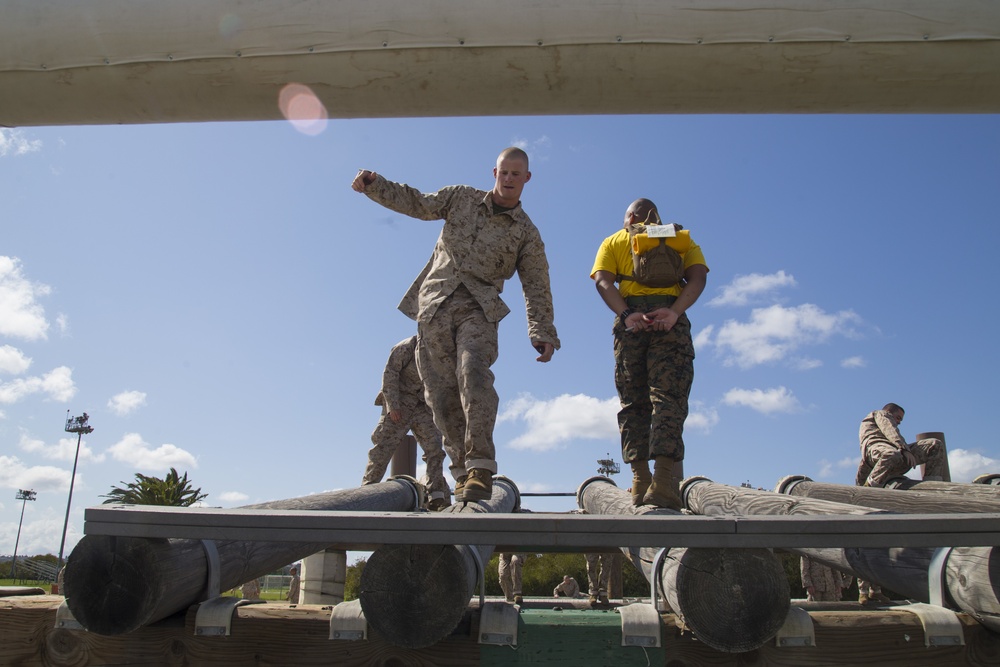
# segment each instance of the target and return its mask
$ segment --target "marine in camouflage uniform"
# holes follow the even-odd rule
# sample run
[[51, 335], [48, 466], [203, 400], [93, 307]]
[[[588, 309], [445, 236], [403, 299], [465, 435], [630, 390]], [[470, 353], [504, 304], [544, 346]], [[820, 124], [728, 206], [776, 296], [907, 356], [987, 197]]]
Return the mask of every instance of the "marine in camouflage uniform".
[[444, 446], [452, 460], [450, 470], [456, 481], [456, 499], [488, 500], [497, 468], [493, 433], [499, 402], [490, 368], [498, 356], [497, 330], [500, 320], [510, 311], [500, 297], [504, 282], [517, 272], [524, 292], [530, 342], [541, 355], [536, 360], [546, 363], [560, 345], [555, 328], [547, 260], [540, 234], [519, 203], [523, 186], [530, 178], [527, 154], [513, 147], [501, 152], [493, 172], [496, 182], [491, 192], [467, 186], [449, 186], [429, 195], [371, 172], [362, 169], [351, 186], [390, 210], [422, 220], [445, 220], [431, 258], [398, 306], [402, 312], [418, 322], [416, 358], [434, 420], [444, 437]]
[[507, 601], [521, 604], [522, 586], [522, 571], [526, 554], [500, 553], [498, 563], [498, 576], [500, 585]]
[[845, 574], [806, 557], [800, 557], [800, 566], [801, 582], [807, 593], [807, 599], [811, 601], [840, 601], [842, 597], [842, 591], [850, 586], [851, 576]]
[[942, 440], [928, 437], [907, 445], [898, 428], [905, 414], [904, 409], [893, 403], [889, 403], [880, 410], [872, 411], [862, 420], [859, 431], [861, 458], [856, 478], [856, 485], [875, 487], [883, 487], [888, 480], [903, 475], [918, 464], [925, 464], [923, 478], [950, 481], [947, 463], [947, 452]]
[[590, 603], [599, 602], [603, 604], [608, 604], [608, 597], [610, 578], [613, 564], [615, 561], [614, 554], [596, 553], [588, 553], [584, 555], [586, 560]]
[[443, 474], [444, 453], [440, 431], [435, 426], [431, 412], [424, 399], [424, 387], [418, 372], [414, 354], [418, 337], [413, 336], [398, 343], [392, 348], [383, 373], [381, 389], [374, 404], [382, 406], [382, 414], [376, 427], [371, 436], [373, 446], [368, 453], [368, 462], [361, 484], [373, 484], [381, 481], [398, 446], [407, 432], [412, 431], [423, 451], [422, 458], [426, 465], [431, 504], [447, 506], [450, 490]]
[[[916, 465], [925, 464], [924, 478], [950, 481], [947, 463], [947, 452], [943, 442], [935, 438], [922, 439], [914, 443], [907, 444], [898, 428], [906, 412], [895, 403], [888, 403], [882, 409], [871, 412], [862, 420], [859, 430], [861, 457], [856, 477], [856, 486], [883, 487], [888, 480], [903, 475]], [[859, 579], [859, 603], [866, 604], [873, 602], [885, 603], [890, 601], [877, 584]]]
[[[687, 309], [696, 302], [706, 285], [708, 269], [700, 247], [692, 242], [683, 255], [683, 279], [675, 286], [654, 288], [632, 280], [633, 268], [631, 240], [625, 228], [603, 241], [595, 259], [591, 275], [604, 302], [616, 315], [614, 326], [615, 382], [621, 405], [618, 415], [623, 458], [633, 469], [632, 493], [634, 504], [649, 504], [678, 509], [680, 505], [672, 475], [673, 463], [684, 459], [683, 425], [688, 413], [688, 399], [694, 376], [694, 351]], [[625, 216], [625, 227], [658, 216], [655, 204], [647, 199], [638, 199], [629, 206]], [[655, 460], [655, 477], [650, 478], [648, 460]]]

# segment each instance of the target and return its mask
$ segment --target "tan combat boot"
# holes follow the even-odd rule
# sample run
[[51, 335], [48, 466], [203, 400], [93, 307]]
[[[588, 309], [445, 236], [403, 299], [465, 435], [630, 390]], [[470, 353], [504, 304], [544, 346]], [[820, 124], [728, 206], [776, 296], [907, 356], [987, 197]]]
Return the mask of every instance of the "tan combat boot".
[[674, 461], [668, 457], [658, 455], [655, 460], [652, 482], [643, 499], [643, 504], [678, 510], [682, 509], [682, 505], [672, 473]]
[[464, 488], [468, 479], [468, 476], [462, 476], [456, 480], [455, 488], [454, 490], [453, 497], [456, 503], [463, 502], [463, 496]]
[[462, 497], [464, 502], [469, 502], [490, 500], [492, 493], [492, 472], [486, 469], [478, 468], [469, 470], [469, 474], [463, 489]]
[[632, 500], [632, 504], [636, 506], [642, 505], [644, 497], [648, 490], [652, 482], [652, 478], [647, 461], [635, 461], [630, 464], [633, 472], [633, 478], [631, 490]]

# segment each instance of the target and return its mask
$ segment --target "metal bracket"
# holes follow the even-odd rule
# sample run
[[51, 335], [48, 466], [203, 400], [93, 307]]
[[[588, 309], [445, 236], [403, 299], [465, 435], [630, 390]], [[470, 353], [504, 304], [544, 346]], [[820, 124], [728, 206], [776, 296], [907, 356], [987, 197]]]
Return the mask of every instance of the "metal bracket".
[[622, 623], [622, 647], [632, 647], [657, 648], [661, 647], [661, 618], [655, 607], [650, 604], [634, 603], [617, 608], [617, 612], [621, 615]]
[[948, 647], [965, 645], [964, 636], [964, 628], [956, 613], [943, 607], [931, 604], [917, 603], [894, 606], [893, 611], [908, 611], [917, 615], [924, 629], [925, 647]]
[[229, 636], [231, 632], [231, 621], [234, 610], [240, 606], [265, 603], [265, 600], [249, 600], [232, 597], [215, 597], [201, 603], [197, 609], [195, 623], [195, 636]]
[[478, 551], [474, 546], [466, 545], [456, 545], [459, 550], [464, 550], [471, 555], [477, 570], [477, 576], [479, 584], [479, 604], [480, 610], [485, 606], [485, 571], [481, 556]]
[[221, 596], [221, 574], [220, 559], [218, 550], [214, 540], [207, 540], [203, 539], [201, 542], [206, 556], [207, 574], [204, 600], [209, 600]]
[[950, 555], [952, 547], [941, 547], [935, 550], [928, 567], [928, 581], [929, 603], [939, 607], [944, 607], [944, 600], [945, 596], [944, 591], [945, 566]]
[[816, 647], [814, 626], [811, 616], [805, 609], [795, 606], [791, 606], [784, 623], [774, 638], [776, 646], [785, 648], [792, 647]]
[[348, 640], [367, 640], [368, 625], [359, 599], [347, 602], [343, 602], [334, 606], [331, 612], [329, 639]]
[[65, 599], [58, 608], [56, 613], [55, 628], [71, 630], [85, 630], [85, 628], [76, 620], [68, 606]]
[[[654, 558], [651, 567], [650, 581], [651, 583], [651, 594], [650, 598], [653, 609], [658, 612], [661, 611], [658, 602], [658, 583], [660, 579], [660, 572], [663, 560], [668, 550], [666, 547], [659, 550]], [[663, 595], [664, 601], [666, 598], [665, 591]]]
[[504, 646], [517, 646], [518, 620], [519, 614], [516, 606], [505, 602], [487, 602], [481, 606], [479, 643]]

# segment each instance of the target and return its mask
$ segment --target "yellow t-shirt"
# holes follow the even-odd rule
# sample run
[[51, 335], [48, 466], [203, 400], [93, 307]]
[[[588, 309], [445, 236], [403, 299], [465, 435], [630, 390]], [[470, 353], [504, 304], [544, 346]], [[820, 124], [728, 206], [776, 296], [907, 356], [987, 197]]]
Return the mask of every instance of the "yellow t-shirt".
[[[606, 271], [618, 275], [631, 276], [633, 272], [633, 263], [630, 236], [624, 228], [603, 240], [597, 253], [591, 274], [591, 279], [599, 271]], [[669, 295], [678, 296], [682, 289], [681, 285], [664, 288], [649, 287], [632, 280], [619, 281], [619, 291], [622, 297], [652, 295]], [[685, 269], [693, 265], [699, 264], [707, 266], [699, 245], [691, 241], [687, 250], [681, 253]]]

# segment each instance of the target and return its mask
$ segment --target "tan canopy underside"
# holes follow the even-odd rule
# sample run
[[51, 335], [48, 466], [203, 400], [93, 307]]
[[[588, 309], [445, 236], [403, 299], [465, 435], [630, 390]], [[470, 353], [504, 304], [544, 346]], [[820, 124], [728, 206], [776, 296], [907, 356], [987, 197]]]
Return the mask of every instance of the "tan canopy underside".
[[0, 126], [280, 119], [279, 92], [289, 83], [305, 84], [333, 117], [371, 117], [647, 113], [993, 113], [1000, 111], [1000, 3], [987, 0], [868, 0], [787, 0], [779, 3], [748, 0], [504, 0], [368, 0], [364, 2], [320, 0], [168, 0], [0, 0]]

